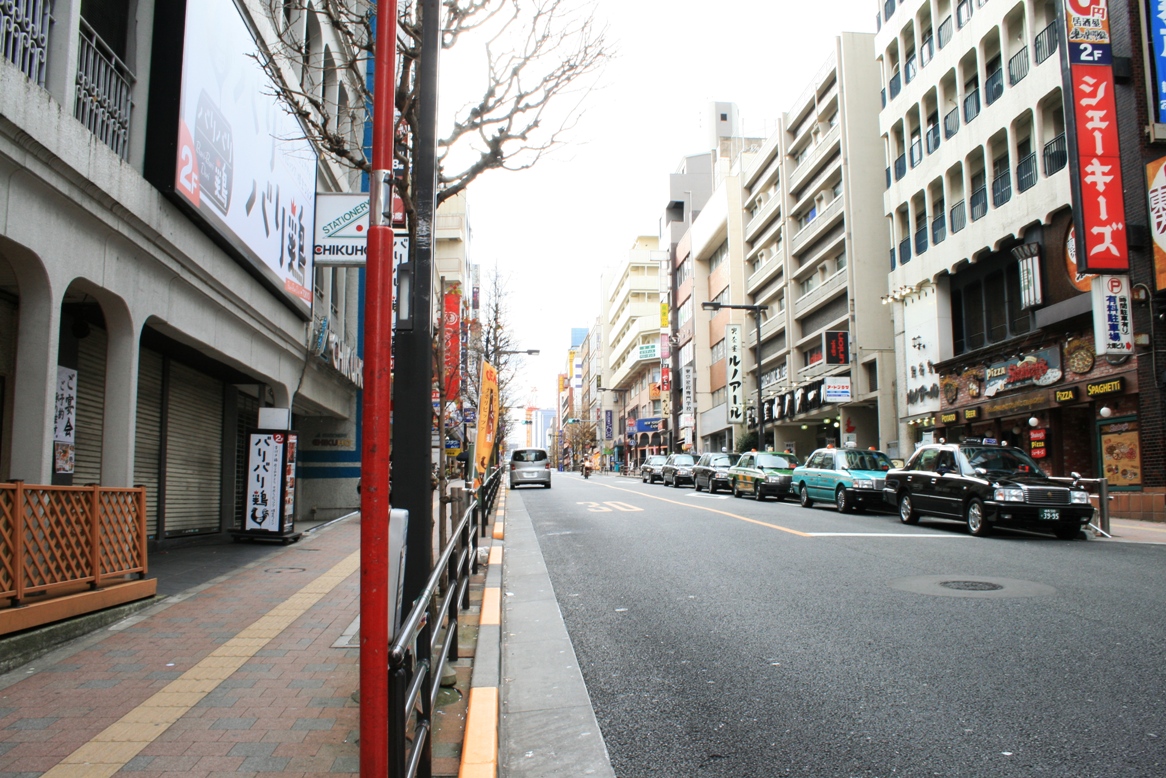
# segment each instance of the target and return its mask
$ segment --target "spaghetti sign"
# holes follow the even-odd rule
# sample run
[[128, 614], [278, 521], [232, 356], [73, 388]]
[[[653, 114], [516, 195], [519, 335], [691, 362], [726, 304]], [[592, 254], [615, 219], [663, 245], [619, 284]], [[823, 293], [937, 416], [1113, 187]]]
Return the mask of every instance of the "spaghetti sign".
[[1128, 272], [1129, 266], [1115, 100], [1107, 0], [1065, 0], [1066, 45], [1062, 57], [1065, 93], [1072, 96], [1073, 110], [1065, 112], [1067, 121], [1072, 124], [1071, 136], [1077, 140], [1069, 147], [1073, 186], [1078, 265], [1082, 272]]

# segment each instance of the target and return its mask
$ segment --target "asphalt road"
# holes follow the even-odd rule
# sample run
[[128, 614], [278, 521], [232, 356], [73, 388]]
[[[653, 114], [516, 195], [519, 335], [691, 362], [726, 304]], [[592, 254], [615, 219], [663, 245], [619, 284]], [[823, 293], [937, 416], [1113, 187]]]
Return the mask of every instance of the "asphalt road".
[[1107, 543], [1001, 532], [989, 538], [971, 538], [961, 525], [928, 520], [909, 528], [892, 515], [838, 515], [830, 505], [805, 510], [794, 502], [756, 501], [651, 485], [627, 478], [556, 473], [553, 488], [517, 492], [528, 508], [617, 776], [636, 776], [1039, 776], [1166, 776], [1166, 546]]

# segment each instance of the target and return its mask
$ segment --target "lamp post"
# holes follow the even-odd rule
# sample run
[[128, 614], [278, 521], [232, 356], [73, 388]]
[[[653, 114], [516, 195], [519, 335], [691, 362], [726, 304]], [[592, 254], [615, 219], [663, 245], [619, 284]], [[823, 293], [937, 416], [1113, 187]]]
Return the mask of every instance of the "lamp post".
[[756, 328], [756, 371], [758, 426], [759, 430], [758, 436], [761, 446], [761, 450], [765, 451], [765, 419], [762, 400], [761, 329], [761, 314], [769, 309], [769, 305], [743, 304], [730, 304], [711, 301], [702, 302], [702, 309], [714, 313], [723, 308], [733, 310], [745, 310], [750, 312], [754, 315]]

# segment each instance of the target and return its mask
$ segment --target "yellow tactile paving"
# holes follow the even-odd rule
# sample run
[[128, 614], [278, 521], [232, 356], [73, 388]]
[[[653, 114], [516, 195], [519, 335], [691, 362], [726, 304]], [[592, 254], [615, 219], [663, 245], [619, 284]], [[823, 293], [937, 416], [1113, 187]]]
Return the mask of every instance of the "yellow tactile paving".
[[358, 550], [311, 582], [286, 601], [257, 620], [168, 685], [93, 738], [44, 774], [50, 778], [69, 778], [76, 776], [99, 778], [113, 775], [252, 657], [317, 602], [359, 568], [360, 554]]
[[500, 590], [496, 587], [488, 587], [483, 590], [483, 595], [479, 620], [479, 625], [500, 625]]
[[476, 778], [480, 776], [492, 776], [496, 775], [498, 752], [498, 728], [499, 690], [494, 687], [475, 687], [470, 690], [467, 711], [466, 730], [459, 773], [460, 778]]
[[488, 564], [493, 565], [500, 565], [502, 562], [503, 546], [492, 546], [489, 552]]

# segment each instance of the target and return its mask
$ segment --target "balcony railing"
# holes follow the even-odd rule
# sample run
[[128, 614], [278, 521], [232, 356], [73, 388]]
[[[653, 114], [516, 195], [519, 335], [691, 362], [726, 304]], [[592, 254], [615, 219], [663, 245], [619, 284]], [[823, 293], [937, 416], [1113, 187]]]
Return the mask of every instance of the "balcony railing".
[[938, 124], [933, 124], [928, 127], [926, 138], [926, 146], [928, 154], [934, 153], [940, 147], [940, 133]]
[[919, 256], [928, 250], [928, 230], [925, 224], [924, 226], [916, 230], [914, 237], [915, 256]]
[[994, 177], [992, 184], [992, 197], [993, 207], [1000, 207], [1009, 201], [1012, 193], [1011, 180], [1011, 174], [1009, 168], [1005, 167]]
[[44, 87], [48, 52], [48, 38], [52, 21], [50, 0], [7, 0], [0, 3], [0, 56], [12, 63], [28, 78], [39, 86]]
[[960, 125], [959, 108], [955, 107], [948, 112], [944, 119], [944, 135], [945, 139], [949, 139], [957, 133]]
[[1035, 43], [1035, 58], [1038, 65], [1050, 56], [1057, 50], [1058, 42], [1058, 37], [1056, 29], [1057, 22], [1051, 23], [1036, 36]]
[[966, 225], [966, 209], [964, 200], [960, 200], [951, 207], [950, 212], [951, 232], [954, 234], [962, 230]]
[[976, 221], [986, 215], [988, 207], [987, 202], [987, 191], [985, 186], [981, 186], [973, 192], [970, 199], [971, 213], [971, 217], [972, 221]]
[[938, 45], [941, 50], [951, 39], [953, 34], [953, 23], [952, 16], [949, 14], [941, 24], [938, 30]]
[[1047, 178], [1062, 169], [1067, 165], [1067, 152], [1066, 135], [1062, 133], [1045, 145], [1043, 150], [1044, 166], [1044, 174]]
[[907, 237], [902, 240], [899, 245], [899, 261], [900, 265], [906, 264], [912, 259], [911, 250], [911, 238]]
[[[945, 240], [946, 236], [946, 217], [941, 206], [939, 212], [933, 220], [931, 225], [932, 235], [931, 233], [932, 244], [937, 245]], [[942, 206], [942, 202], [938, 205]]]
[[1009, 76], [1009, 85], [1015, 85], [1020, 81], [1028, 74], [1030, 67], [1030, 63], [1027, 45], [1010, 58], [1008, 66]]
[[1002, 96], [1003, 90], [1003, 70], [999, 68], [987, 77], [984, 87], [985, 97], [985, 101], [987, 105], [991, 105]]
[[128, 158], [129, 147], [128, 134], [132, 107], [131, 94], [135, 76], [85, 21], [81, 18], [76, 84], [75, 118], [79, 121], [123, 159]]
[[914, 79], [917, 74], [917, 62], [915, 54], [913, 52], [907, 59], [904, 68], [904, 74], [905, 82], [909, 83]]
[[970, 21], [973, 11], [971, 3], [967, 0], [961, 0], [957, 6], [957, 26], [961, 29]]
[[1035, 153], [1030, 153], [1021, 160], [1017, 167], [1016, 173], [1018, 191], [1023, 192], [1031, 188], [1036, 184], [1038, 179], [1037, 164], [1037, 158]]
[[906, 171], [906, 159], [905, 154], [900, 154], [896, 159], [894, 164], [895, 180], [897, 181], [902, 179]]
[[900, 72], [896, 72], [891, 78], [889, 85], [889, 93], [892, 100], [900, 93], [902, 87], [901, 74]]
[[977, 117], [980, 111], [979, 89], [978, 88], [967, 94], [963, 101], [964, 111], [964, 123], [968, 124]]
[[920, 67], [925, 67], [934, 58], [934, 36], [929, 32], [921, 43], [920, 56]]
[[922, 139], [917, 138], [913, 140], [910, 149], [910, 163], [912, 168], [917, 167], [921, 162], [923, 158]]

